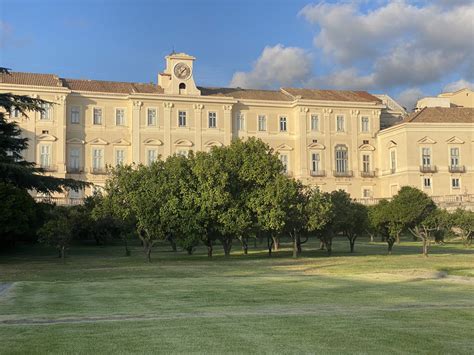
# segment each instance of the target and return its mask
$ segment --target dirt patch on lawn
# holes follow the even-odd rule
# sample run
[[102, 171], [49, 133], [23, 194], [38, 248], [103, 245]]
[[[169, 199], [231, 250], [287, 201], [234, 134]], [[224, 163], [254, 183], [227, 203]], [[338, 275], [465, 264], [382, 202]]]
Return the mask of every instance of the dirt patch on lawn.
[[14, 284], [15, 283], [0, 283], [0, 298], [6, 295], [9, 290]]

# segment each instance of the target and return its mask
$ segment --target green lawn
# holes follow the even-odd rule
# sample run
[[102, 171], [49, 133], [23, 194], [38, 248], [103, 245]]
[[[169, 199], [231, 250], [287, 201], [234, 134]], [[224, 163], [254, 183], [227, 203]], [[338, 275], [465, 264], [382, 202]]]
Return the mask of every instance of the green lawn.
[[369, 353], [474, 354], [474, 249], [468, 250], [456, 243], [433, 247], [430, 257], [422, 258], [420, 244], [406, 241], [394, 247], [394, 255], [387, 257], [385, 243], [357, 242], [355, 255], [347, 253], [348, 243], [342, 240], [335, 242], [333, 256], [328, 258], [315, 244], [305, 245], [304, 255], [299, 260], [292, 259], [290, 250], [284, 248], [271, 258], [267, 257], [262, 246], [243, 256], [236, 244], [231, 258], [224, 258], [219, 250], [213, 260], [208, 260], [203, 249], [192, 256], [170, 252], [165, 244], [153, 252], [153, 264], [145, 263], [140, 248], [134, 246], [131, 257], [123, 257], [123, 248], [116, 246], [103, 248], [79, 246], [72, 248], [64, 265], [59, 261], [54, 250], [39, 246], [18, 248], [12, 253], [0, 253], [0, 353], [144, 353], [346, 353], [350, 354]]

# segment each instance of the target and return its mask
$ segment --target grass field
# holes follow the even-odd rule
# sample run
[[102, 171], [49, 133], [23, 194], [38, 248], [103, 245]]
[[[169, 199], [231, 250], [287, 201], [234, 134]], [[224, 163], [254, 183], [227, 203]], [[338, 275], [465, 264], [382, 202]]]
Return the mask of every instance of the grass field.
[[59, 261], [54, 250], [38, 246], [17, 248], [14, 252], [0, 254], [0, 353], [92, 353], [96, 354], [136, 352], [143, 353], [355, 353], [474, 354], [474, 251], [455, 244], [433, 247], [430, 257], [422, 258], [420, 244], [406, 241], [394, 247], [394, 256], [385, 255], [387, 245], [380, 243], [357, 242], [355, 255], [347, 253], [348, 243], [342, 240], [334, 243], [335, 254], [329, 258], [314, 245], [305, 245], [304, 255], [300, 259], [292, 260], [290, 250], [284, 248], [269, 259], [262, 248], [250, 250], [250, 255], [244, 257], [235, 245], [232, 257], [226, 259], [219, 253], [210, 261], [201, 249], [193, 256], [169, 252], [167, 246], [160, 246], [153, 254], [153, 264], [146, 264], [139, 246], [133, 248], [132, 257], [124, 257], [122, 247], [73, 247], [64, 265]]

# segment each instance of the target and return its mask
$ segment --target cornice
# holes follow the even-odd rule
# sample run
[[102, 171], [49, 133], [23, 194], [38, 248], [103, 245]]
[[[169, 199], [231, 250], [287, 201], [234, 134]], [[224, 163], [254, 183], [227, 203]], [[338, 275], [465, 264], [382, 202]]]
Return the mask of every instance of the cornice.
[[72, 91], [69, 89], [65, 87], [57, 86], [59, 87], [45, 86], [23, 85], [0, 83], [0, 90], [14, 90], [30, 92], [42, 92], [66, 94], [70, 94]]

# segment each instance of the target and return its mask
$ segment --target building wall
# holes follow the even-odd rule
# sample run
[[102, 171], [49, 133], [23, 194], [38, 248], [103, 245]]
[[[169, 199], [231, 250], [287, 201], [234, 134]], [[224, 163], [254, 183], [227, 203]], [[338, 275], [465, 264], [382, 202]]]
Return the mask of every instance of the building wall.
[[[379, 168], [381, 173], [379, 178], [380, 192], [380, 197], [391, 197], [401, 186], [410, 185], [419, 188], [431, 196], [438, 196], [472, 194], [474, 189], [474, 151], [473, 146], [474, 142], [473, 125], [467, 123], [463, 124], [459, 123], [442, 124], [438, 123], [405, 123], [380, 132], [378, 136], [378, 148], [380, 153]], [[459, 152], [459, 169], [450, 169], [450, 158], [451, 148], [457, 148]], [[431, 168], [423, 171], [422, 148], [430, 149]], [[395, 151], [396, 157], [396, 171], [391, 170], [391, 151]], [[451, 179], [459, 179], [459, 187], [453, 187]], [[430, 178], [430, 186], [425, 186], [424, 179]]]

